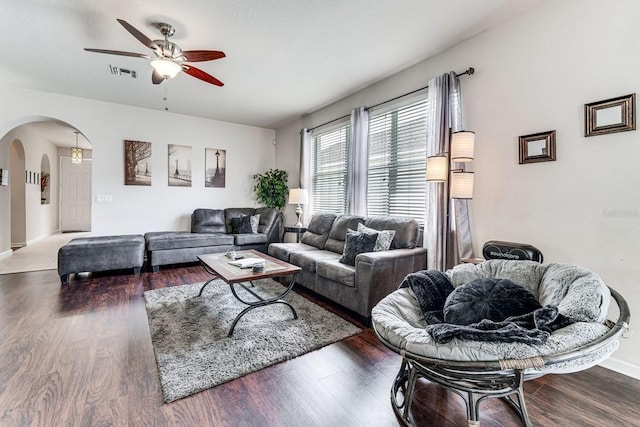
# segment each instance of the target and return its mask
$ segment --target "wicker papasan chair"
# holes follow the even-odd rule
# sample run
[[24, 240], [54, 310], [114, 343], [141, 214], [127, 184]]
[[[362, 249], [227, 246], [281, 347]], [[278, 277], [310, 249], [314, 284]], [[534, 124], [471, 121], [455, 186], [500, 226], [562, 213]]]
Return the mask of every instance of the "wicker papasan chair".
[[[404, 286], [388, 295], [373, 308], [371, 317], [373, 329], [382, 343], [403, 357], [400, 370], [392, 385], [391, 400], [394, 411], [405, 426], [415, 425], [411, 407], [417, 379], [421, 377], [455, 392], [465, 401], [469, 426], [479, 426], [479, 404], [488, 397], [502, 397], [518, 415], [525, 426], [532, 426], [526, 407], [523, 392], [523, 382], [550, 373], [569, 373], [584, 370], [605, 360], [618, 348], [621, 335], [628, 330], [630, 315], [628, 305], [622, 296], [605, 285], [598, 275], [582, 267], [566, 264], [544, 264], [528, 261], [488, 260], [480, 264], [461, 264], [444, 273], [435, 272], [449, 280], [449, 287], [457, 291], [486, 279], [497, 281], [505, 279], [525, 289], [536, 298], [540, 306], [556, 308], [557, 315], [572, 321], [548, 333], [544, 343], [512, 342], [469, 339], [465, 334], [444, 334], [445, 340], [438, 333], [456, 331], [458, 327], [445, 324], [432, 324], [431, 312], [425, 315], [425, 295], [435, 299], [451, 296], [454, 292], [439, 296], [412, 290], [411, 276], [434, 272], [428, 271], [413, 273], [405, 278]], [[618, 306], [616, 321], [606, 320], [612, 298]]]

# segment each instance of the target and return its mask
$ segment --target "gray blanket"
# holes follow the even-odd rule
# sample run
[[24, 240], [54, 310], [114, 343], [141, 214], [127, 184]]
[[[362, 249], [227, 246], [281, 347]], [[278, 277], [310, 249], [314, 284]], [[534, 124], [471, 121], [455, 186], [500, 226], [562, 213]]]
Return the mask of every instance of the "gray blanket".
[[559, 313], [557, 306], [548, 305], [521, 316], [508, 317], [502, 321], [493, 321], [484, 319], [477, 323], [466, 325], [456, 325], [442, 322], [444, 318], [443, 311], [447, 296], [454, 290], [447, 276], [436, 270], [426, 270], [408, 275], [399, 287], [410, 287], [416, 296], [418, 303], [427, 323], [426, 330], [437, 343], [445, 344], [456, 338], [480, 341], [505, 342], [517, 342], [535, 345], [544, 344], [552, 332], [573, 323], [572, 319]]

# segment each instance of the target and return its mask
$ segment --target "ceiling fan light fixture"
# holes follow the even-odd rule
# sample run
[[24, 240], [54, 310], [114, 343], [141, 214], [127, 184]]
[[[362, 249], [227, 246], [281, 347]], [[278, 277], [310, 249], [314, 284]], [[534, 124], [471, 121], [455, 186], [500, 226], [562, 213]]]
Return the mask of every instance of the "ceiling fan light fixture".
[[151, 65], [156, 71], [158, 73], [166, 79], [170, 79], [176, 76], [183, 69], [180, 65], [170, 60], [163, 58], [159, 58], [151, 61]]

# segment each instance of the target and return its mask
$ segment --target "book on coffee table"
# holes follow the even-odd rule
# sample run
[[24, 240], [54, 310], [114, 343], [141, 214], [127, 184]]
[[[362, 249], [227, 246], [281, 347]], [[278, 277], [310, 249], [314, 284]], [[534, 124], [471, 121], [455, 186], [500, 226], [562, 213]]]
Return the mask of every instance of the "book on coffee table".
[[256, 257], [254, 258], [246, 258], [238, 259], [233, 261], [229, 261], [229, 264], [232, 265], [242, 268], [250, 268], [254, 266], [255, 265], [263, 265], [263, 267], [265, 263], [265, 259]]

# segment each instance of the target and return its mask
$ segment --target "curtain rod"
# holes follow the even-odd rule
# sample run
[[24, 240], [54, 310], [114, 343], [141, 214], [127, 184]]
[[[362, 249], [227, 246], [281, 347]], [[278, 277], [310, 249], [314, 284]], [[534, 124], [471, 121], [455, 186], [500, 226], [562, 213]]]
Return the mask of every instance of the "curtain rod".
[[[370, 107], [365, 107], [365, 109], [369, 110], [385, 104], [394, 101], [421, 91], [427, 89], [428, 85], [423, 87], [404, 94], [398, 96], [388, 100], [381, 102]], [[350, 117], [350, 114], [349, 114], [337, 118], [311, 128], [307, 131], [312, 131], [316, 129], [340, 120]], [[475, 69], [473, 67], [469, 67], [468, 69], [463, 72], [456, 74], [456, 77], [467, 75], [471, 76], [475, 73]]]

